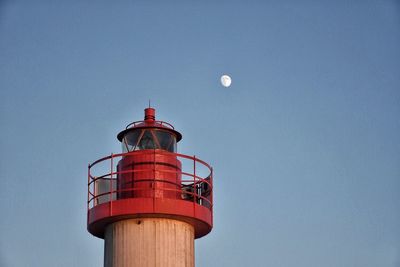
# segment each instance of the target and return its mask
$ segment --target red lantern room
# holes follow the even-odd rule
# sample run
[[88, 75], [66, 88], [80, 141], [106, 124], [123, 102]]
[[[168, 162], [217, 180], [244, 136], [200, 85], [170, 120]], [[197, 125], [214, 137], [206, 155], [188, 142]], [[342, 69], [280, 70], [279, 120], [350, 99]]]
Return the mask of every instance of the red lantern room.
[[[146, 198], [151, 197], [181, 199], [180, 187], [181, 183], [181, 164], [176, 155], [168, 153], [158, 154], [154, 160], [152, 153], [138, 153], [138, 151], [152, 150], [161, 152], [166, 151], [176, 153], [176, 144], [182, 138], [180, 133], [174, 130], [173, 127], [165, 123], [155, 121], [155, 111], [152, 107], [145, 109], [145, 121], [128, 126], [127, 129], [119, 133], [117, 137], [122, 144], [123, 152], [137, 152], [121, 159], [118, 164], [119, 175], [117, 181], [117, 187], [120, 191], [117, 196], [118, 199], [137, 197], [142, 197]], [[124, 172], [124, 170], [136, 170], [136, 172]], [[157, 179], [154, 179], [157, 174]]]
[[[213, 219], [212, 186], [212, 168], [205, 162], [193, 156], [189, 156], [177, 153], [177, 143], [182, 139], [182, 135], [170, 124], [162, 121], [157, 121], [155, 117], [155, 109], [146, 107], [144, 120], [131, 123], [116, 136], [122, 145], [122, 153], [110, 155], [100, 159], [89, 165], [88, 174], [88, 209], [87, 226], [90, 233], [98, 237], [107, 239], [107, 227], [121, 221], [136, 219], [136, 223], [143, 219], [165, 219], [182, 222], [186, 224], [193, 229], [193, 238], [199, 238], [211, 232]], [[112, 264], [106, 266], [118, 266]]]

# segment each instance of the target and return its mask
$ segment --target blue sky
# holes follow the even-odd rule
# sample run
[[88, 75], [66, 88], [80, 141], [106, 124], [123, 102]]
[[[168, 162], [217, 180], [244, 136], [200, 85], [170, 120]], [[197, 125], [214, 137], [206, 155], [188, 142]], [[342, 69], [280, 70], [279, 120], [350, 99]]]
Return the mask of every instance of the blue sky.
[[[11, 267], [40, 266], [102, 266], [104, 242], [86, 232], [86, 200], [87, 164], [103, 156], [121, 151], [115, 135], [130, 122], [141, 119], [149, 98], [157, 111], [157, 118], [172, 123], [184, 136], [178, 147], [180, 153], [195, 155], [211, 164], [215, 170], [214, 213], [214, 229], [209, 235], [196, 241], [196, 266], [233, 266], [315, 267], [325, 266], [400, 267], [400, 88], [400, 9], [397, 1], [246, 1], [229, 1], [189, 3], [184, 1], [118, 1], [99, 1], [95, 4], [88, 1], [41, 1], [34, 3], [18, 1], [0, 1], [0, 212], [0, 266]], [[231, 88], [222, 88], [218, 78], [225, 73], [231, 75], [233, 82]]]

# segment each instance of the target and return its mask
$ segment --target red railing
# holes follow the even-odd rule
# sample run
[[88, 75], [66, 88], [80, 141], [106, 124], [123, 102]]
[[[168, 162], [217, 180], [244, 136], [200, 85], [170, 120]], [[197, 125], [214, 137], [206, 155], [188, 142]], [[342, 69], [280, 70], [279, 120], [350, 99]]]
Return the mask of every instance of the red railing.
[[[135, 192], [144, 190], [153, 192], [152, 197], [156, 197], [155, 191], [164, 191], [175, 192], [178, 197], [183, 200], [192, 202], [205, 207], [212, 211], [213, 205], [213, 171], [211, 166], [205, 162], [195, 157], [159, 150], [142, 150], [125, 153], [112, 154], [96, 161], [88, 165], [88, 193], [87, 206], [88, 210], [100, 204], [108, 202], [117, 201], [122, 193], [132, 192], [131, 197], [135, 199]], [[154, 159], [159, 155], [174, 157], [179, 160], [182, 165], [181, 169], [172, 170], [168, 169], [164, 170], [157, 169], [156, 173], [150, 164], [148, 169], [126, 169], [119, 171], [116, 167], [116, 162], [123, 158], [136, 156], [137, 154], [146, 155], [154, 155]], [[152, 177], [137, 179], [133, 182], [137, 185], [137, 183], [166, 183], [176, 185], [172, 188], [154, 187], [144, 189], [136, 186], [121, 189], [117, 185], [118, 176], [129, 173], [149, 172], [153, 171]], [[178, 184], [161, 178], [167, 173], [172, 174], [174, 173], [180, 176], [182, 181]]]
[[[167, 122], [163, 121], [151, 121], [152, 124], [158, 124], [160, 125], [171, 129], [174, 130], [174, 129], [173, 125]], [[147, 123], [144, 121], [136, 121], [131, 123], [126, 126], [126, 129], [135, 127], [144, 123]]]

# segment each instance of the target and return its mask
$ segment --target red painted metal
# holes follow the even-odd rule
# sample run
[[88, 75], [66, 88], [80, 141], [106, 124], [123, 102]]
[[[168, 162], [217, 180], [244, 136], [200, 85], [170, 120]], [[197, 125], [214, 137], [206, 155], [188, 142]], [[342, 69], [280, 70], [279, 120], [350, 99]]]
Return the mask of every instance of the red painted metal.
[[[87, 204], [88, 210], [87, 219], [88, 231], [98, 237], [103, 238], [106, 225], [117, 221], [132, 218], [154, 217], [171, 218], [187, 222], [194, 226], [196, 239], [210, 233], [213, 226], [213, 171], [210, 165], [198, 158], [171, 152], [161, 149], [142, 149], [108, 156], [95, 161], [88, 168], [88, 197]], [[131, 123], [125, 130], [118, 134], [118, 138], [121, 142], [127, 132], [138, 129], [162, 129], [171, 133], [180, 141], [181, 135], [170, 124], [155, 120], [155, 110], [148, 107], [145, 111], [145, 121]]]
[[[155, 149], [153, 153], [133, 153], [130, 155], [123, 156], [119, 162], [117, 168], [120, 174], [117, 174], [117, 188], [123, 190], [118, 193], [118, 199], [134, 197], [151, 197], [180, 198], [180, 193], [164, 190], [165, 189], [179, 189], [181, 182], [181, 176], [180, 172], [181, 168], [181, 163], [174, 154], [169, 154], [157, 153]], [[123, 171], [136, 169], [138, 172], [125, 172]], [[157, 179], [163, 182], [156, 181], [152, 178], [156, 177], [157, 172]], [[133, 188], [136, 192], [134, 192], [129, 188]], [[149, 189], [154, 187], [154, 190], [147, 190]], [[128, 189], [125, 192], [124, 189]]]
[[153, 108], [146, 108], [145, 111], [145, 121], [154, 121], [155, 119], [155, 109]]

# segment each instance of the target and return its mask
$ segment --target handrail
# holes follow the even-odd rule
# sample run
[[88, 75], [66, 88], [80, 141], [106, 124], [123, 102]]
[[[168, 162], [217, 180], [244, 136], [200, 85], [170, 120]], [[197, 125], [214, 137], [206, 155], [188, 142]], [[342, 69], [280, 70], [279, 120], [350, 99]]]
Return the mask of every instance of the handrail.
[[[118, 194], [131, 192], [133, 196], [121, 197], [121, 199], [131, 198], [135, 198], [135, 192], [139, 191], [144, 192], [151, 192], [152, 197], [155, 197], [156, 192], [176, 192], [178, 199], [191, 202], [204, 206], [212, 211], [213, 205], [213, 171], [210, 165], [194, 156], [190, 156], [157, 149], [153, 150], [143, 150], [109, 155], [99, 159], [88, 165], [88, 196], [87, 200], [88, 210], [99, 204], [118, 200]], [[193, 171], [188, 170], [184, 170], [185, 165], [180, 169], [170, 170], [172, 169], [157, 169], [156, 171], [152, 165], [144, 169], [130, 169], [118, 170], [114, 161], [117, 158], [133, 157], [137, 155], [164, 155], [173, 157], [177, 159], [183, 159], [192, 161]], [[166, 183], [174, 186], [177, 188], [170, 188], [159, 186], [148, 188], [133, 187], [127, 188], [119, 188], [113, 185], [113, 182], [117, 183], [119, 175], [134, 173], [147, 173], [151, 173], [150, 178], [138, 179], [134, 180], [134, 183]], [[101, 164], [109, 164], [108, 171], [97, 176], [93, 176], [93, 170]], [[182, 176], [179, 183], [159, 178], [168, 173]], [[199, 168], [203, 168], [204, 173], [199, 174]], [[98, 184], [103, 181], [105, 184]], [[157, 160], [153, 162], [157, 165]]]
[[[131, 188], [123, 189], [119, 190], [115, 190], [108, 192], [102, 193], [95, 196], [94, 196], [88, 200], [88, 204], [89, 203], [99, 198], [100, 197], [110, 194], [110, 193], [113, 194], [120, 192], [125, 192], [142, 191], [146, 189], [138, 188], [133, 188], [133, 187]], [[210, 207], [211, 206], [213, 205], [210, 200], [203, 196], [201, 196], [199, 195], [198, 197], [204, 200], [209, 203]], [[165, 188], [162, 190], [176, 192], [181, 192], [181, 190], [169, 188]], [[194, 193], [189, 191], [186, 191], [185, 193], [193, 196], [197, 196], [198, 195]], [[157, 180], [159, 182], [163, 180]], [[146, 181], [148, 180], [143, 180], [143, 182]]]
[[[125, 170], [117, 172], [112, 172], [99, 176], [91, 176], [89, 172], [89, 175], [90, 181], [87, 186], [89, 186], [98, 180], [109, 180], [114, 178], [109, 178], [108, 176], [118, 175], [119, 174], [136, 173], [153, 171], [153, 169], [141, 169], [139, 170]], [[191, 177], [202, 181], [200, 182], [196, 181], [195, 184], [203, 183], [207, 183], [210, 187], [212, 187], [211, 183], [206, 179], [208, 178], [202, 178], [196, 175], [185, 172], [180, 171], [166, 170], [162, 170], [162, 172], [169, 173], [182, 174], [182, 175]], [[182, 180], [182, 182], [191, 182], [194, 180], [192, 179], [190, 180]], [[164, 181], [169, 183], [171, 183], [168, 181]], [[139, 181], [141, 180], [137, 180], [135, 181]]]
[[[167, 122], [163, 121], [151, 121], [152, 125], [152, 128], [154, 124], [159, 124], [163, 126], [166, 126], [171, 129], [174, 130], [174, 129], [173, 125]], [[139, 124], [146, 123], [146, 121], [136, 121], [131, 123], [126, 126], [126, 129], [130, 129], [129, 128], [137, 126]]]
[[157, 149], [153, 150], [151, 149], [147, 149], [149, 150], [139, 150], [122, 153], [112, 154], [99, 159], [90, 164], [89, 163], [89, 168], [100, 162], [111, 158], [112, 157], [117, 158], [115, 157], [129, 156], [129, 154], [139, 153], [144, 154], [154, 154], [154, 153], [162, 155], [174, 155], [178, 157], [193, 160], [200, 163], [204, 165], [210, 170], [211, 170], [211, 166], [209, 164], [202, 160], [195, 157], [177, 153]]

